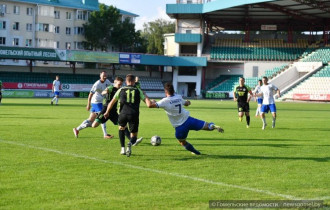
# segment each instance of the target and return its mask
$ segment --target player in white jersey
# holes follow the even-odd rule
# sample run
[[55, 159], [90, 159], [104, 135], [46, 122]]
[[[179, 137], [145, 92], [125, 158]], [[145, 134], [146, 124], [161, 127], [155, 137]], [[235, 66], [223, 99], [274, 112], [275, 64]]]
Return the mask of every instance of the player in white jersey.
[[176, 95], [174, 92], [174, 88], [172, 84], [166, 83], [164, 87], [165, 91], [166, 97], [161, 100], [157, 102], [152, 100], [150, 104], [147, 104], [149, 108], [163, 108], [167, 114], [169, 119], [171, 123], [175, 129], [175, 135], [180, 144], [187, 150], [193, 153], [193, 154], [200, 155], [201, 153], [193, 147], [190, 143], [186, 141], [187, 135], [188, 137], [189, 130], [197, 130], [195, 131], [204, 130], [211, 131], [215, 129], [222, 133], [224, 131], [221, 127], [214, 124], [215, 123], [210, 123], [191, 117], [189, 111], [183, 108], [183, 106], [190, 106], [191, 102], [183, 99], [181, 95]]
[[[87, 111], [90, 111], [90, 115], [88, 119], [83, 121], [77, 128], [73, 128], [73, 131], [76, 138], [78, 138], [79, 131], [85, 128], [90, 127], [91, 127], [98, 114], [103, 108], [103, 100], [104, 98], [102, 94], [102, 91], [112, 83], [107, 79], [106, 71], [105, 73], [104, 71], [100, 73], [100, 80], [96, 81], [92, 87], [88, 97], [88, 102], [86, 107]], [[104, 122], [102, 125], [103, 135], [104, 133], [104, 138], [108, 139], [109, 138], [113, 138], [106, 131], [106, 125]]]
[[275, 104], [274, 95], [273, 91], [276, 91], [278, 97], [280, 97], [280, 91], [277, 87], [273, 85], [268, 83], [268, 79], [267, 77], [263, 77], [262, 80], [263, 84], [260, 88], [260, 93], [255, 95], [259, 96], [263, 96], [263, 100], [261, 108], [261, 116], [263, 123], [262, 130], [264, 130], [267, 125], [265, 117], [265, 113], [268, 113], [270, 109], [273, 119], [272, 124], [272, 128], [275, 128], [276, 114], [276, 108]]
[[255, 116], [258, 117], [261, 113], [261, 108], [263, 99], [262, 96], [255, 96], [261, 92], [260, 89], [262, 85], [262, 80], [258, 80], [258, 84], [255, 89], [254, 91], [255, 99], [258, 105], [257, 107]]
[[59, 75], [56, 75], [56, 79], [53, 81], [52, 90], [53, 94], [54, 92], [54, 97], [51, 101], [51, 105], [53, 105], [54, 100], [55, 101], [55, 105], [58, 105], [59, 96], [59, 92], [61, 89], [61, 82], [59, 80]]

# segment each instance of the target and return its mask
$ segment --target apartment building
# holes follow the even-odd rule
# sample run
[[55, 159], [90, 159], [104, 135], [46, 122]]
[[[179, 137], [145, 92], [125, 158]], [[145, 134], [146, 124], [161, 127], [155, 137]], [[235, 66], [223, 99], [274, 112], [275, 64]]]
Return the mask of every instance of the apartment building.
[[[99, 4], [98, 0], [2, 0], [0, 3], [0, 46], [34, 47], [39, 48], [47, 48], [66, 49], [79, 50], [83, 49], [84, 33], [83, 24], [87, 22], [91, 12], [99, 10]], [[13, 60], [5, 60], [0, 60], [0, 65], [27, 65], [27, 61]], [[121, 10], [122, 20], [128, 18], [133, 22], [138, 15]], [[47, 62], [37, 62], [33, 65], [49, 65]], [[54, 65], [60, 65], [62, 64], [54, 63]]]

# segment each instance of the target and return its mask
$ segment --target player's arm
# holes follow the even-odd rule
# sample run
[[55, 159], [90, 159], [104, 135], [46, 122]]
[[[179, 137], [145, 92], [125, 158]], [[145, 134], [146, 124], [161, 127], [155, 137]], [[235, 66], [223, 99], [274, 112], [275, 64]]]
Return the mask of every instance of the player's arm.
[[116, 97], [113, 97], [113, 98], [108, 105], [107, 108], [106, 113], [105, 111], [104, 115], [106, 119], [109, 115], [110, 113], [110, 111], [114, 105], [118, 100]]
[[276, 92], [279, 98], [280, 96], [281, 98], [280, 91], [278, 88]]
[[247, 100], [248, 103], [251, 99], [253, 94], [251, 90], [249, 90], [249, 96]]
[[95, 94], [92, 92], [90, 92], [88, 98], [86, 109], [88, 111], [89, 111], [91, 106], [91, 102], [92, 96]]
[[101, 94], [103, 95], [103, 96], [108, 94], [109, 93], [109, 89], [107, 88], [104, 90], [103, 90]]
[[237, 92], [237, 88], [236, 86], [233, 92], [233, 97], [234, 101], [237, 101], [236, 92]]

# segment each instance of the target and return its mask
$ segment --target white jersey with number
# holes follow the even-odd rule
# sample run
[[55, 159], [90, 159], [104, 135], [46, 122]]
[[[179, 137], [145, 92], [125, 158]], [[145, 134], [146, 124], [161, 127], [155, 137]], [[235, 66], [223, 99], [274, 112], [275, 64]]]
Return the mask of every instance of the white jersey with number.
[[263, 103], [261, 104], [267, 105], [271, 104], [275, 104], [274, 96], [273, 91], [277, 91], [278, 89], [277, 87], [271, 84], [267, 84], [269, 85], [264, 85], [260, 87], [261, 94], [262, 92], [263, 94]]
[[102, 91], [108, 87], [112, 83], [107, 79], [102, 83], [99, 79], [97, 82], [96, 81], [92, 87], [90, 92], [93, 93], [92, 100], [91, 98], [91, 103], [103, 103], [103, 100], [104, 96], [102, 95]]
[[177, 127], [181, 125], [188, 119], [189, 115], [189, 111], [183, 108], [185, 101], [182, 97], [181, 95], [175, 95], [173, 96], [169, 96], [165, 98], [164, 98], [158, 102], [156, 104], [158, 108], [163, 108], [167, 114], [170, 121], [173, 126], [173, 127]]
[[53, 83], [54, 93], [56, 91], [60, 91], [60, 86], [61, 84], [59, 80], [54, 80]]

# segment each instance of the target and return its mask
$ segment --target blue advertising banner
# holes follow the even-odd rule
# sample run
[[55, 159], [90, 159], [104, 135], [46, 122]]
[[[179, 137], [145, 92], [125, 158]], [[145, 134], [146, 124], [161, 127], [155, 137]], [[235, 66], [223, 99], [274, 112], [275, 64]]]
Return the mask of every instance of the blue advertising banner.
[[120, 53], [119, 56], [119, 63], [124, 64], [140, 64], [141, 62], [141, 54], [137, 54], [125, 53]]

